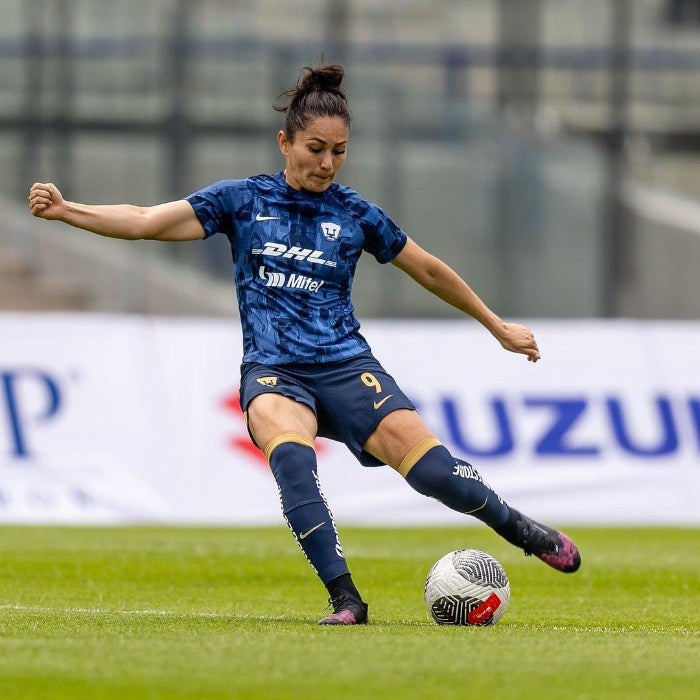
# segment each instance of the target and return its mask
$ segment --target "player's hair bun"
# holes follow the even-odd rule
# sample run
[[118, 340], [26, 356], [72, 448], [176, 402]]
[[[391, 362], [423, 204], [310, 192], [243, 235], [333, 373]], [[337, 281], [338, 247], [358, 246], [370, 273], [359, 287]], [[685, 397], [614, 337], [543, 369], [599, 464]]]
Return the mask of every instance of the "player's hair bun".
[[280, 96], [289, 98], [289, 104], [285, 106], [275, 106], [275, 110], [286, 113], [284, 127], [288, 139], [293, 140], [297, 130], [305, 129], [312, 118], [320, 116], [337, 116], [343, 118], [349, 127], [351, 119], [351, 115], [346, 96], [341, 86], [344, 78], [344, 69], [342, 65], [336, 64], [329, 64], [317, 68], [305, 67], [302, 72], [295, 87], [285, 91]]
[[300, 92], [320, 91], [341, 92], [340, 87], [344, 77], [344, 70], [343, 66], [336, 64], [332, 64], [316, 69], [307, 67], [301, 77], [296, 89]]

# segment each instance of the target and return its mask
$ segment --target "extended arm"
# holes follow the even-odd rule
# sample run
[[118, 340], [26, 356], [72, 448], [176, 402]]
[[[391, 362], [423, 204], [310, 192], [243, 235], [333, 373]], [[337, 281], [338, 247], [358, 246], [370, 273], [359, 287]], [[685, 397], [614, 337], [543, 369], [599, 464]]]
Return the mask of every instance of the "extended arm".
[[474, 318], [492, 333], [504, 348], [510, 351], [526, 355], [529, 361], [536, 362], [540, 357], [538, 346], [530, 329], [520, 324], [505, 322], [490, 309], [461, 277], [444, 262], [426, 251], [409, 238], [405, 247], [392, 262], [397, 267], [405, 272], [425, 288], [444, 301]]
[[28, 199], [29, 208], [34, 216], [48, 220], [58, 220], [73, 226], [107, 237], [131, 240], [147, 239], [165, 241], [185, 241], [204, 238], [204, 231], [191, 206], [185, 199], [149, 207], [141, 207], [129, 204], [107, 205], [88, 205], [64, 200], [58, 188], [52, 183], [36, 183], [31, 187]]

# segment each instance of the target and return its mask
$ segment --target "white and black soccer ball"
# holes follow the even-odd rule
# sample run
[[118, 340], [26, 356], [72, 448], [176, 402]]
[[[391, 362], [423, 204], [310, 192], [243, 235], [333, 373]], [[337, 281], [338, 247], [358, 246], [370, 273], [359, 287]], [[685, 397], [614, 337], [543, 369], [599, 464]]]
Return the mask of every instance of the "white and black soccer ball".
[[431, 616], [440, 625], [482, 626], [496, 623], [502, 616], [508, 605], [510, 597], [510, 586], [506, 572], [498, 561], [485, 552], [473, 549], [462, 549], [447, 553], [434, 564], [427, 575], [424, 594], [426, 605]]

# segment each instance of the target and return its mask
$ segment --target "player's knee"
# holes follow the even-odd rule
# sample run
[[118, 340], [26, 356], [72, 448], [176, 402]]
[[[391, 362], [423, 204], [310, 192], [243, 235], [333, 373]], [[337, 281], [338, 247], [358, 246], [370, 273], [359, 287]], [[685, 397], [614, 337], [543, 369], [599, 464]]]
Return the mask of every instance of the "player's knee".
[[264, 393], [254, 397], [248, 404], [245, 415], [249, 430], [257, 445], [265, 451], [267, 445], [280, 438], [285, 439], [288, 435], [295, 439], [302, 436], [313, 447], [312, 437], [316, 434], [317, 428], [315, 415], [307, 405], [286, 396], [274, 393]]

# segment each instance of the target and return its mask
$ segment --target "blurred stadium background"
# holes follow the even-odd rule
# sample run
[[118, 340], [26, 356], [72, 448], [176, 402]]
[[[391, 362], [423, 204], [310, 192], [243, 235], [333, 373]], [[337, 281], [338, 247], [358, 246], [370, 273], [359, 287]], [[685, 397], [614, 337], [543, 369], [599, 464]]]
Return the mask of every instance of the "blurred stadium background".
[[[696, 698], [697, 691], [700, 447], [700, 0], [0, 0], [0, 520], [0, 698], [454, 697], [468, 689], [500, 698]], [[571, 525], [585, 564], [573, 580], [553, 574], [485, 530], [463, 533], [465, 519], [408, 489], [392, 470], [362, 469], [338, 443], [319, 442], [321, 479], [339, 525], [348, 554], [372, 605], [372, 628], [332, 640], [315, 625], [322, 597], [282, 521], [276, 487], [262, 456], [250, 443], [238, 399], [239, 328], [226, 239], [175, 245], [105, 239], [31, 217], [25, 204], [33, 181], [54, 180], [67, 198], [87, 202], [152, 204], [175, 199], [219, 179], [279, 170], [274, 99], [320, 56], [345, 63], [355, 119], [349, 159], [340, 179], [385, 207], [407, 232], [456, 268], [499, 314], [533, 321], [545, 360], [535, 366], [494, 348], [493, 338], [426, 293], [392, 266], [361, 261], [353, 296], [368, 339], [447, 446], [477, 465], [505, 498], [544, 522]], [[485, 548], [503, 563], [513, 584], [513, 601], [505, 622], [486, 635], [438, 634], [423, 621], [422, 582], [431, 562], [446, 551], [463, 546]], [[276, 529], [39, 528], [35, 525], [154, 524], [274, 525]], [[403, 533], [392, 524], [421, 526]]]
[[[215, 180], [277, 170], [281, 164], [274, 137], [280, 121], [272, 106], [277, 95], [295, 81], [300, 66], [324, 59], [345, 62], [355, 122], [351, 154], [341, 180], [385, 207], [411, 236], [452, 263], [502, 315], [569, 319], [573, 317], [697, 318], [700, 308], [700, 203], [700, 2], [687, 0], [300, 0], [293, 3], [267, 0], [0, 0], [0, 198], [4, 214], [0, 223], [0, 310], [77, 310], [227, 316], [237, 313], [225, 239], [175, 246], [96, 240], [80, 232], [51, 228], [29, 216], [24, 203], [28, 186], [35, 180], [55, 180], [66, 197], [82, 201], [151, 204], [178, 198]], [[362, 317], [450, 316], [452, 312], [399, 273], [368, 262], [359, 269], [354, 301]]]

